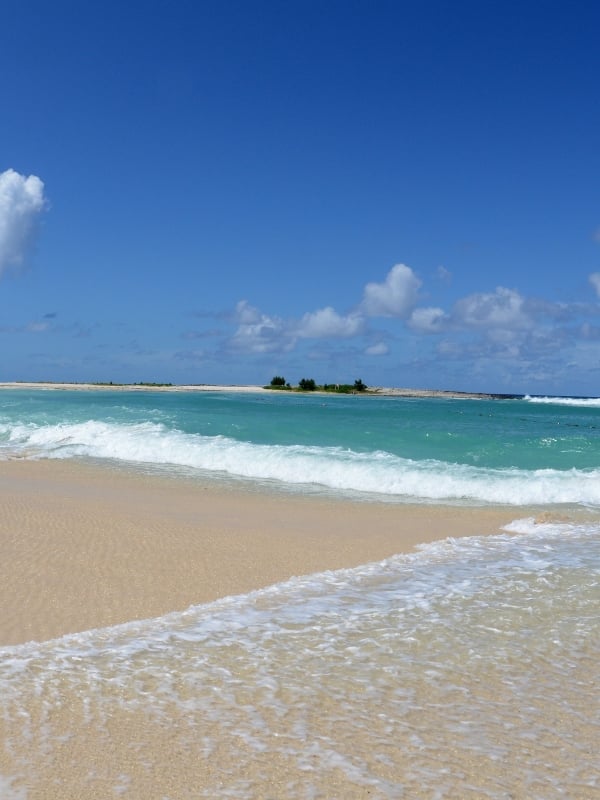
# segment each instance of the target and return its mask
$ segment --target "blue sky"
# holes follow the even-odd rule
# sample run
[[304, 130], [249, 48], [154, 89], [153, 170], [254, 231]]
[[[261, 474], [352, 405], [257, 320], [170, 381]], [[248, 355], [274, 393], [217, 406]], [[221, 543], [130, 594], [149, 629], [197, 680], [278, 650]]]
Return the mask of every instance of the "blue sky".
[[184, 383], [265, 383], [278, 373], [294, 384], [303, 376], [326, 382], [364, 380], [367, 384], [489, 391], [600, 395], [600, 105], [598, 101], [600, 5], [595, 2], [437, 2], [314, 2], [307, 0], [240, 2], [76, 2], [32, 0], [3, 7], [3, 42], [0, 51], [0, 380], [165, 381]]

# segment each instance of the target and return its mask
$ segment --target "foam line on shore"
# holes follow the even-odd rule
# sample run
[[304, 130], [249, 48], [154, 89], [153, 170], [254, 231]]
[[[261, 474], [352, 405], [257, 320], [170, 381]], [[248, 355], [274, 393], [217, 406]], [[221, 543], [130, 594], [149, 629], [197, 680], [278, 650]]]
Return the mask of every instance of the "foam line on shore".
[[359, 565], [411, 550], [417, 544], [444, 538], [497, 532], [504, 525], [526, 513], [516, 509], [399, 506], [272, 493], [241, 488], [217, 487], [192, 480], [138, 474], [70, 461], [20, 461], [0, 462], [0, 480], [4, 489], [0, 500], [0, 525], [3, 555], [0, 565], [0, 603], [4, 611], [0, 628], [0, 645], [48, 639], [68, 633], [151, 617], [232, 594], [240, 594], [299, 575]]

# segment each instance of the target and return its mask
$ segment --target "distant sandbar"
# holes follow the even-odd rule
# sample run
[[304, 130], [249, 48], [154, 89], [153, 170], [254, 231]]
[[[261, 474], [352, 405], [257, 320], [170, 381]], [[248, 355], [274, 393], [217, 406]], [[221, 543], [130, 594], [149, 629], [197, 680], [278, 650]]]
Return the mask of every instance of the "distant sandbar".
[[[67, 390], [102, 391], [100, 390], [121, 391], [184, 392], [244, 392], [262, 393], [281, 392], [281, 390], [255, 385], [172, 384], [136, 383], [132, 384], [106, 383], [49, 382], [0, 382], [0, 389]], [[519, 399], [524, 395], [516, 394], [472, 392], [453, 390], [425, 389], [386, 387], [369, 387], [366, 391], [355, 394], [362, 396], [380, 396], [414, 398], [471, 399]]]

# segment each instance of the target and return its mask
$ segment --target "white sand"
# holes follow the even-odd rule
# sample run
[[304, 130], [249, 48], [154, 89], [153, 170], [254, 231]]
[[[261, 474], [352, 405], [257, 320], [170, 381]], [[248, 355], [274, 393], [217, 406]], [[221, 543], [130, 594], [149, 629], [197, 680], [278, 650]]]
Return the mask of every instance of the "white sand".
[[192, 481], [140, 475], [55, 460], [33, 462], [18, 460], [0, 463], [0, 539], [3, 557], [0, 561], [0, 644], [47, 639], [67, 633], [155, 616], [231, 594], [242, 593], [301, 574], [358, 565], [413, 548], [416, 543], [452, 536], [492, 533], [520, 514], [516, 509], [473, 509], [365, 503], [210, 487]]

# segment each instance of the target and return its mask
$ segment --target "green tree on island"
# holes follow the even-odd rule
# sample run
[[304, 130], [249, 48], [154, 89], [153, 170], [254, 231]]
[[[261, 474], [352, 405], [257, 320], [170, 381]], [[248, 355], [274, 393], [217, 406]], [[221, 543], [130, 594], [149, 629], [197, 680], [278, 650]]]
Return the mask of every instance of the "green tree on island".
[[289, 382], [287, 382], [283, 376], [275, 375], [271, 380], [270, 384], [263, 388], [282, 389], [294, 391], [317, 391], [341, 394], [346, 394], [361, 393], [367, 391], [368, 387], [360, 378], [355, 380], [353, 385], [349, 383], [335, 384], [330, 384], [326, 383], [322, 385], [316, 384], [315, 380], [311, 378], [301, 378], [296, 388], [292, 388]]

